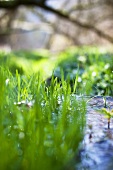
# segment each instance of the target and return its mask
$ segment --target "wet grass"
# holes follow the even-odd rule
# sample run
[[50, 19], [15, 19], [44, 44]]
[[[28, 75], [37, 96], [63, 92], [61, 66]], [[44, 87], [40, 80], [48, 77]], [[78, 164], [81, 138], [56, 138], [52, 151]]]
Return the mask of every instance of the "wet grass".
[[[74, 164], [78, 164], [78, 151], [81, 142], [84, 136], [85, 119], [86, 109], [86, 102], [83, 97], [78, 99], [77, 95], [81, 96], [88, 95], [92, 96], [99, 95], [105, 96], [108, 95], [113, 96], [113, 64], [113, 57], [112, 53], [103, 52], [95, 48], [89, 49], [91, 48], [72, 48], [58, 55], [58, 57], [54, 59], [49, 56], [51, 54], [45, 52], [40, 54], [36, 52], [32, 53], [25, 52], [12, 52], [10, 53], [0, 52], [0, 111], [1, 116], [0, 119], [0, 144], [1, 142], [0, 151], [0, 169], [7, 169], [15, 170], [20, 169], [43, 169], [41, 170], [50, 169], [66, 169], [70, 163], [72, 163], [74, 156]], [[49, 75], [49, 84], [47, 78]]]
[[16, 69], [15, 75], [10, 72], [2, 67], [0, 67], [0, 88], [1, 86], [0, 95], [0, 145], [0, 169], [9, 169], [13, 170], [22, 169], [26, 169], [30, 170], [41, 169], [45, 170], [46, 169], [52, 170], [53, 169], [64, 169], [72, 158], [75, 157], [76, 164], [78, 149], [83, 138], [84, 134], [86, 106], [84, 99], [78, 100], [72, 95], [71, 90], [70, 84], [62, 80], [62, 88], [56, 79], [52, 79], [51, 86], [46, 87], [45, 82], [41, 78], [40, 74], [35, 74], [31, 76], [20, 75]]

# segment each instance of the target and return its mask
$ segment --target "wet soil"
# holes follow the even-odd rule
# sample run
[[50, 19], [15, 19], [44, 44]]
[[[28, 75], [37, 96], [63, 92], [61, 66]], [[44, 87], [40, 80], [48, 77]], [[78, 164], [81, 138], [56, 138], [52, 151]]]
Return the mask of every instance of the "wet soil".
[[[107, 119], [104, 114], [99, 113], [98, 109], [100, 109], [104, 107], [105, 105], [103, 98], [104, 97], [98, 96], [89, 100], [87, 106], [87, 117], [86, 122], [87, 120], [85, 131], [85, 136], [82, 144], [82, 148], [80, 152], [81, 162], [76, 169], [79, 170], [113, 170], [113, 118], [111, 118], [110, 129], [108, 129], [108, 124]], [[107, 106], [110, 110], [113, 109], [113, 98], [111, 97], [106, 97], [106, 102]]]

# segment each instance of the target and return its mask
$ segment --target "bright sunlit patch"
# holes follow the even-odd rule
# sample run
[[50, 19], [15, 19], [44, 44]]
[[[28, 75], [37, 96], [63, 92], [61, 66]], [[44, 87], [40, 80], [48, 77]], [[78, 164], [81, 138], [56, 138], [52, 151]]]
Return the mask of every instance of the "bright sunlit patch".
[[84, 56], [79, 56], [78, 59], [78, 61], [80, 61], [84, 63], [86, 62], [86, 57]]
[[110, 66], [110, 65], [111, 64], [107, 63], [104, 68], [107, 70]]
[[10, 1], [8, 2], [13, 1], [15, 0], [9, 0], [11, 1], [7, 0], [3, 0], [6, 1]]
[[106, 53], [107, 50], [104, 48], [100, 48], [98, 49], [100, 53]]
[[19, 139], [23, 139], [25, 136], [24, 132], [20, 132], [19, 135]]
[[96, 72], [92, 72], [92, 76], [95, 77], [96, 76]]
[[9, 83], [9, 79], [5, 79], [7, 80], [5, 82], [7, 86]]
[[78, 77], [78, 82], [81, 82], [82, 80], [82, 78], [80, 77]]

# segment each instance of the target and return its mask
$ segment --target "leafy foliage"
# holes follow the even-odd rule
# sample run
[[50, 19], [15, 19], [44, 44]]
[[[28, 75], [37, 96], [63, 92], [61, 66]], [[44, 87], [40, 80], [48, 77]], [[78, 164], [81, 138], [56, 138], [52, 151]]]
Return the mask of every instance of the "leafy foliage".
[[113, 95], [113, 81], [112, 83], [113, 75], [113, 64], [112, 66], [113, 60], [113, 54], [105, 51], [105, 52], [100, 50], [96, 48], [80, 47], [82, 48], [72, 48], [63, 53], [60, 54], [60, 58], [61, 58], [57, 68], [56, 68], [54, 72], [55, 76], [60, 78], [61, 77], [60, 72], [61, 68], [64, 72], [64, 77], [66, 80], [69, 76], [70, 78], [72, 86], [73, 84], [73, 79], [74, 81], [77, 73], [78, 75], [78, 67], [79, 69], [78, 82], [78, 86], [75, 93], [80, 94], [95, 95]]

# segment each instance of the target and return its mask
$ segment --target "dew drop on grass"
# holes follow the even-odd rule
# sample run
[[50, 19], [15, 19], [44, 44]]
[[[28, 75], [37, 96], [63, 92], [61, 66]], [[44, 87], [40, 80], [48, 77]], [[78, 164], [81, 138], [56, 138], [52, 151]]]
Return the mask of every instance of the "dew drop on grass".
[[53, 121], [57, 121], [57, 114], [53, 112], [52, 113], [52, 119]]
[[14, 125], [13, 127], [15, 130], [18, 129], [18, 125]]
[[78, 61], [85, 63], [86, 61], [86, 56], [79, 56], [78, 59]]
[[51, 147], [53, 144], [53, 140], [45, 140], [44, 142], [44, 146], [49, 147]]
[[11, 111], [10, 113], [11, 117], [13, 114]]
[[82, 78], [80, 77], [78, 77], [78, 82], [81, 82], [82, 80]]
[[62, 99], [58, 99], [58, 105], [60, 105], [62, 101], [60, 100]]
[[23, 139], [25, 136], [24, 132], [20, 132], [19, 135], [19, 139]]
[[96, 76], [96, 72], [92, 72], [92, 76], [95, 77]]
[[28, 102], [27, 105], [28, 107], [32, 107], [35, 102], [33, 101], [35, 100]]
[[111, 64], [107, 63], [104, 68], [107, 70], [110, 66], [110, 65]]
[[62, 100], [60, 96], [58, 96], [57, 101], [59, 105], [62, 103]]
[[54, 121], [52, 120], [48, 122], [51, 124], [54, 124]]
[[10, 135], [12, 134], [8, 134], [8, 137], [12, 136]]
[[9, 83], [9, 79], [6, 79], [5, 84], [6, 82], [6, 87]]
[[80, 111], [82, 109], [78, 107], [77, 110]]
[[43, 102], [42, 101], [41, 106], [45, 106], [45, 103]]

